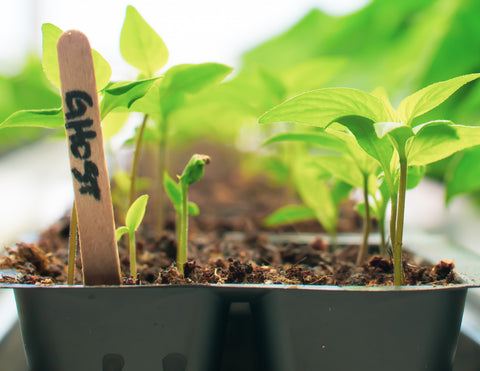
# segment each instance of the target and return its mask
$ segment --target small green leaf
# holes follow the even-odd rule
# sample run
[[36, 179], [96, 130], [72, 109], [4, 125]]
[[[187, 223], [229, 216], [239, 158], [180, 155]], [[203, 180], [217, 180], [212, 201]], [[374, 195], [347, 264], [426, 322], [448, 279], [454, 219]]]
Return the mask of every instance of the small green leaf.
[[408, 155], [409, 161], [409, 165], [426, 165], [430, 163], [435, 162], [447, 157], [460, 150], [468, 148], [480, 144], [480, 127], [472, 127], [459, 125], [455, 125], [448, 121], [433, 121], [421, 126], [414, 138], [411, 144]]
[[263, 224], [268, 227], [297, 223], [299, 222], [316, 219], [316, 215], [314, 211], [308, 207], [303, 205], [288, 205], [278, 209], [271, 214], [263, 220]]
[[11, 115], [0, 124], [0, 128], [15, 127], [29, 127], [58, 128], [64, 126], [64, 121], [63, 112], [62, 108], [55, 108], [57, 109], [35, 110], [28, 110], [20, 111], [16, 112]]
[[394, 148], [388, 137], [379, 138], [376, 133], [374, 126], [374, 121], [368, 119], [363, 117], [353, 116], [338, 118], [336, 121], [348, 128], [352, 132], [360, 146], [364, 151], [376, 160], [377, 160], [384, 172], [385, 179], [390, 193], [396, 193], [396, 188], [394, 184], [393, 175], [390, 168]]
[[196, 216], [197, 216], [200, 214], [200, 210], [197, 204], [193, 202], [188, 202], [187, 206], [189, 215]]
[[455, 155], [449, 164], [445, 175], [446, 187], [446, 201], [449, 202], [456, 196], [461, 194], [465, 194], [480, 190], [480, 147], [476, 147], [461, 152]]
[[363, 176], [359, 169], [351, 158], [343, 156], [325, 155], [320, 156], [316, 156], [315, 159], [314, 164], [325, 171], [329, 173], [334, 177], [356, 188], [363, 188]]
[[184, 64], [175, 66], [169, 69], [165, 74], [163, 80], [156, 82], [143, 97], [134, 103], [132, 109], [136, 111], [152, 114], [161, 114], [165, 117], [182, 105], [186, 94], [194, 94], [209, 86], [222, 81], [232, 70], [232, 68], [221, 64], [213, 63], [205, 63], [203, 64]]
[[144, 96], [156, 81], [162, 78], [160, 77], [130, 82], [124, 82], [112, 84], [106, 89], [104, 91], [104, 96], [101, 103], [101, 112], [102, 120], [109, 113], [117, 109], [129, 109], [133, 103]]
[[126, 226], [122, 226], [118, 228], [117, 228], [115, 232], [116, 236], [116, 241], [119, 242], [123, 235], [129, 232], [129, 230]]
[[408, 167], [407, 176], [407, 189], [412, 189], [416, 187], [424, 177], [426, 171], [426, 167], [424, 166], [410, 166]]
[[126, 218], [126, 225], [128, 229], [129, 233], [134, 233], [140, 225], [144, 217], [148, 200], [148, 195], [145, 194], [137, 198], [130, 207], [127, 213]]
[[164, 66], [168, 59], [169, 54], [166, 45], [160, 37], [147, 23], [133, 6], [128, 6], [124, 23], [122, 28], [120, 40], [120, 48], [122, 56], [126, 62], [143, 72], [148, 77], [153, 77], [154, 73]]
[[262, 123], [287, 122], [294, 122], [324, 127], [341, 117], [348, 116], [359, 116], [367, 118], [374, 122], [378, 122], [387, 121], [388, 116], [382, 101], [376, 97], [372, 95], [359, 90], [346, 88], [326, 88], [307, 92], [294, 97], [286, 101], [266, 112], [257, 122]]
[[180, 177], [180, 182], [188, 186], [196, 182], [201, 179], [204, 173], [204, 166], [211, 161], [209, 156], [198, 154], [194, 154], [191, 158], [187, 164]]
[[309, 164], [305, 164], [304, 161], [298, 160], [296, 168], [295, 166], [294, 178], [297, 190], [304, 204], [313, 210], [319, 223], [323, 226], [328, 233], [335, 234], [338, 215], [338, 209], [334, 202], [331, 190], [322, 175], [318, 168]]
[[407, 144], [410, 138], [414, 136], [414, 133], [410, 126], [405, 125], [400, 123], [392, 122], [382, 122], [374, 124], [375, 130], [379, 138], [383, 138], [386, 134], [389, 137], [398, 153], [400, 158], [406, 158]]
[[441, 104], [460, 88], [466, 84], [480, 77], [480, 73], [475, 73], [461, 76], [427, 86], [406, 98], [401, 102], [398, 108], [398, 114], [402, 122], [407, 125], [411, 125], [413, 119], [431, 110]]
[[[58, 41], [63, 32], [61, 29], [50, 23], [46, 23], [42, 25], [43, 41], [43, 45], [42, 62], [45, 74], [52, 84], [61, 90], [61, 88], [58, 59], [57, 46]], [[98, 91], [102, 90], [109, 82], [111, 75], [111, 68], [107, 61], [96, 51], [92, 49], [92, 57], [94, 66], [96, 82]]]
[[164, 184], [164, 188], [166, 192], [167, 195], [174, 206], [175, 210], [180, 210], [181, 202], [181, 192], [180, 185], [175, 182], [170, 176], [167, 172], [164, 172], [163, 182]]

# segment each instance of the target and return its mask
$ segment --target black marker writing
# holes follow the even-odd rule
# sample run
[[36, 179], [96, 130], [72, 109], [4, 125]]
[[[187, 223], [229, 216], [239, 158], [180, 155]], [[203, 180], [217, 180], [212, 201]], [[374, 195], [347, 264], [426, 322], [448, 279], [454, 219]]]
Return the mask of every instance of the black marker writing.
[[[97, 138], [97, 133], [91, 129], [93, 125], [93, 120], [88, 118], [83, 118], [87, 110], [87, 106], [92, 107], [93, 101], [90, 95], [83, 91], [75, 90], [65, 93], [65, 104], [68, 110], [65, 114], [66, 120], [65, 129], [75, 131], [69, 135], [70, 149], [71, 153], [75, 158], [84, 160], [83, 165], [83, 174], [76, 168], [71, 169], [73, 176], [80, 184], [79, 193], [93, 196], [96, 200], [100, 201], [100, 191], [97, 180], [99, 174], [99, 170], [95, 163], [90, 160], [91, 152], [91, 147], [89, 141]], [[79, 120], [72, 120], [79, 118]]]
[[88, 161], [84, 161], [84, 173], [82, 174], [81, 172], [74, 168], [71, 170], [74, 177], [81, 185], [79, 190], [81, 194], [88, 194], [93, 196], [96, 200], [100, 200], [100, 190], [98, 186], [97, 180], [99, 173], [97, 166], [91, 161], [87, 160]]
[[93, 102], [91, 96], [84, 91], [74, 90], [75, 91], [70, 91], [66, 93], [65, 98], [65, 102], [69, 112], [66, 113], [66, 119], [69, 120], [75, 118], [80, 117], [84, 115], [87, 109], [86, 104], [91, 107], [93, 106]]

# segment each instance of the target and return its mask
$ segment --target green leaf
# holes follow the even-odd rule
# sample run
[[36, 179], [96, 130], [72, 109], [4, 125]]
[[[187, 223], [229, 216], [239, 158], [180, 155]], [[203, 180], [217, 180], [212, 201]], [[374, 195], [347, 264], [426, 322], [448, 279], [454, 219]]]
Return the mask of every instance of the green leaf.
[[[174, 206], [176, 212], [179, 212], [181, 205], [181, 188], [180, 184], [175, 182], [169, 175], [167, 172], [164, 172], [164, 188], [170, 200]], [[200, 214], [200, 210], [197, 204], [193, 202], [189, 201], [187, 205], [189, 215], [196, 216]]]
[[431, 110], [441, 104], [460, 88], [464, 85], [480, 77], [480, 73], [476, 73], [457, 77], [430, 85], [420, 90], [406, 98], [401, 102], [398, 108], [398, 114], [402, 122], [407, 125], [411, 125], [413, 119]]
[[194, 154], [189, 161], [183, 171], [180, 177], [180, 182], [188, 186], [196, 182], [202, 178], [204, 173], [204, 166], [210, 163], [210, 157], [205, 155], [198, 154]]
[[126, 226], [122, 226], [118, 228], [117, 228], [115, 232], [116, 236], [116, 240], [117, 242], [120, 241], [120, 240], [124, 234], [129, 232], [129, 230]]
[[268, 227], [278, 226], [280, 225], [291, 224], [309, 220], [316, 219], [316, 215], [314, 211], [308, 207], [303, 205], [288, 205], [278, 209], [271, 214], [263, 220], [263, 224]]
[[152, 77], [154, 73], [165, 65], [169, 56], [167, 48], [160, 36], [151, 28], [133, 6], [128, 6], [124, 23], [122, 28], [120, 40], [120, 48], [122, 56], [126, 62], [143, 72], [148, 77]]
[[322, 178], [321, 172], [315, 167], [310, 164], [306, 164], [300, 160], [295, 168], [294, 177], [296, 188], [304, 204], [313, 210], [319, 223], [323, 226], [328, 233], [335, 234], [338, 215], [338, 209], [334, 202], [331, 191], [326, 180]]
[[310, 133], [294, 132], [285, 132], [277, 134], [267, 139], [263, 144], [264, 145], [286, 141], [300, 141], [309, 144], [314, 145], [337, 152], [342, 153], [346, 152], [346, 147], [344, 142], [336, 136], [323, 131], [321, 132]]
[[360, 116], [368, 119], [374, 122], [386, 121], [388, 116], [382, 101], [373, 95], [355, 89], [343, 88], [328, 88], [311, 91], [301, 94], [286, 101], [266, 112], [258, 121], [259, 123], [292, 122], [307, 124], [322, 127], [326, 126], [339, 118], [347, 116]]
[[180, 210], [181, 202], [181, 192], [180, 185], [173, 180], [167, 172], [164, 172], [164, 176], [163, 181], [165, 190], [167, 195], [174, 206], [175, 210]]
[[164, 74], [164, 79], [155, 83], [143, 97], [134, 103], [132, 109], [141, 112], [152, 114], [161, 114], [165, 117], [177, 108], [182, 105], [186, 94], [194, 94], [211, 85], [222, 81], [232, 70], [232, 68], [221, 64], [213, 63], [205, 63], [203, 64], [184, 64], [172, 67]]
[[325, 171], [329, 173], [334, 177], [356, 188], [363, 188], [363, 176], [361, 172], [352, 159], [348, 157], [343, 156], [325, 155], [317, 156], [315, 158], [314, 164]]
[[126, 225], [128, 229], [129, 233], [134, 233], [140, 225], [144, 217], [148, 200], [148, 195], [145, 194], [137, 198], [132, 204], [127, 212], [126, 219]]
[[43, 43], [42, 62], [44, 71], [47, 77], [53, 85], [60, 89], [61, 89], [59, 70], [57, 48], [57, 44], [59, 39], [63, 32], [62, 30], [54, 25], [49, 23], [42, 24]]
[[426, 171], [426, 167], [424, 166], [410, 166], [408, 167], [407, 176], [407, 189], [412, 189], [416, 187], [424, 177]]
[[[43, 41], [43, 45], [42, 62], [45, 74], [52, 84], [61, 90], [61, 88], [58, 59], [57, 46], [58, 41], [63, 32], [61, 29], [50, 23], [46, 23], [42, 25]], [[99, 91], [103, 89], [108, 83], [111, 76], [111, 68], [107, 61], [96, 51], [92, 49], [92, 57], [94, 66], [97, 89]]]
[[430, 163], [438, 161], [449, 156], [458, 151], [480, 144], [480, 127], [474, 126], [469, 126], [455, 125], [448, 121], [433, 121], [421, 126], [417, 132], [411, 144], [408, 155], [409, 161], [409, 165], [426, 165]]
[[348, 128], [352, 132], [360, 146], [364, 151], [376, 160], [377, 160], [384, 172], [385, 181], [387, 185], [390, 193], [396, 193], [393, 176], [390, 167], [394, 149], [391, 142], [388, 137], [379, 138], [376, 133], [374, 126], [374, 121], [368, 119], [363, 117], [353, 116], [338, 118], [336, 121]]
[[64, 126], [63, 108], [55, 108], [57, 109], [33, 110], [25, 110], [16, 112], [11, 115], [0, 124], [0, 129], [10, 127], [31, 127], [56, 128]]
[[104, 96], [101, 102], [101, 115], [102, 119], [107, 116], [108, 113], [117, 109], [130, 109], [133, 103], [144, 96], [149, 90], [155, 82], [161, 79], [161, 77], [158, 77], [149, 79], [130, 82], [124, 82], [111, 84], [108, 88], [104, 90]]
[[448, 165], [445, 177], [446, 185], [446, 201], [449, 202], [456, 196], [462, 194], [466, 194], [480, 190], [480, 147], [476, 147], [461, 152], [455, 155], [452, 160]]

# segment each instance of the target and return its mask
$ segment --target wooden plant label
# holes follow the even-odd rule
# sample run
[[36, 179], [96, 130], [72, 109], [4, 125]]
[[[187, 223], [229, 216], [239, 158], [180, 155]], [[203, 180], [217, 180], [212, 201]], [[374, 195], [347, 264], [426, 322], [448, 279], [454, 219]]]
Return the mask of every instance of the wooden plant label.
[[83, 269], [84, 284], [89, 285], [117, 285], [121, 283], [119, 261], [116, 240], [109, 181], [104, 152], [97, 91], [91, 50], [89, 42], [85, 35], [78, 31], [67, 31], [60, 37], [57, 46], [65, 124], [69, 148], [69, 153], [77, 210], [79, 238]]

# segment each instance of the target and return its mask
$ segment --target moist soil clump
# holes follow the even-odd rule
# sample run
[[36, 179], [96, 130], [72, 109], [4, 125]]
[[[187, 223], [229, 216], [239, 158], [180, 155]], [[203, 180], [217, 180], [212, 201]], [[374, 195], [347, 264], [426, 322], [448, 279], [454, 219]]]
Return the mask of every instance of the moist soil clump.
[[[138, 274], [135, 279], [128, 277], [129, 267], [128, 251], [124, 242], [119, 243], [120, 260], [125, 285], [178, 284], [229, 284], [233, 283], [311, 285], [359, 285], [364, 286], [393, 285], [393, 266], [391, 260], [372, 253], [362, 266], [356, 267], [355, 260], [358, 246], [341, 246], [332, 251], [326, 242], [318, 237], [306, 245], [290, 241], [273, 244], [266, 233], [252, 232], [241, 235], [237, 234], [206, 232], [197, 232], [191, 235], [189, 243], [189, 260], [184, 268], [185, 276], [181, 276], [175, 267], [176, 241], [172, 232], [153, 233], [144, 229], [137, 238], [137, 260]], [[67, 263], [68, 219], [64, 218], [40, 236], [38, 243], [32, 244], [20, 243], [15, 247], [7, 248], [7, 254], [0, 259], [0, 269], [16, 270], [11, 273], [4, 273], [1, 282], [8, 283], [37, 284], [66, 284]], [[405, 254], [404, 261], [406, 284], [411, 285], [427, 284], [434, 285], [443, 285], [462, 282], [454, 272], [454, 263], [448, 260], [443, 260], [434, 265], [419, 261], [409, 254]], [[78, 256], [76, 263], [76, 283], [81, 284], [81, 261]]]

